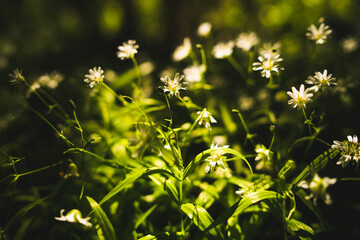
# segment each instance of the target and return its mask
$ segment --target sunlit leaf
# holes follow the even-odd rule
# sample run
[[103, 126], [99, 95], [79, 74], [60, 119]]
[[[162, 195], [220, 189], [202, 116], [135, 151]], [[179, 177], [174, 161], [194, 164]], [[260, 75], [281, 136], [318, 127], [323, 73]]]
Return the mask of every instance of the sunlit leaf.
[[151, 168], [147, 169], [143, 169], [139, 170], [127, 177], [112, 189], [99, 203], [101, 205], [105, 202], [107, 201], [121, 191], [128, 187], [137, 180], [142, 177], [145, 177], [153, 174], [157, 174], [161, 173], [169, 175], [176, 177], [176, 176], [172, 174], [172, 173], [165, 169], [159, 168]]
[[218, 148], [218, 149], [209, 149], [204, 151], [197, 155], [193, 161], [191, 161], [185, 169], [184, 171], [183, 178], [184, 179], [193, 171], [195, 167], [201, 163], [204, 159], [214, 151], [219, 151], [219, 149], [224, 153], [227, 153], [232, 154], [237, 157], [243, 160], [248, 166], [251, 173], [252, 174], [253, 172], [251, 166], [244, 156], [240, 153], [237, 151], [230, 148]]
[[114, 229], [111, 223], [106, 214], [98, 203], [90, 197], [88, 196], [86, 196], [86, 197], [90, 204], [95, 215], [95, 217], [102, 230], [104, 236], [106, 240], [116, 240], [115, 230]]
[[338, 150], [334, 150], [330, 148], [322, 154], [320, 155], [307, 166], [293, 181], [289, 188], [290, 189], [295, 186], [301, 181], [308, 177], [310, 174], [318, 172], [326, 166], [329, 160], [334, 159], [339, 152]]
[[263, 190], [259, 190], [261, 191], [254, 192], [247, 194], [239, 201], [235, 203], [232, 207], [227, 210], [222, 214], [208, 227], [207, 226], [207, 230], [227, 221], [232, 215], [236, 215], [240, 214], [247, 208], [253, 204], [254, 204], [267, 199], [279, 199], [283, 197], [278, 193], [273, 191]]
[[293, 219], [290, 219], [287, 226], [289, 231], [295, 232], [300, 238], [301, 239], [312, 239], [311, 236], [313, 236], [315, 234], [313, 229], [306, 224], [297, 220]]
[[[199, 227], [199, 229], [203, 231], [214, 222], [212, 218], [208, 212], [204, 208], [199, 205], [195, 205], [191, 203], [181, 204], [181, 210], [193, 221], [195, 225]], [[217, 234], [216, 230], [212, 228], [209, 232], [213, 235], [217, 235]]]

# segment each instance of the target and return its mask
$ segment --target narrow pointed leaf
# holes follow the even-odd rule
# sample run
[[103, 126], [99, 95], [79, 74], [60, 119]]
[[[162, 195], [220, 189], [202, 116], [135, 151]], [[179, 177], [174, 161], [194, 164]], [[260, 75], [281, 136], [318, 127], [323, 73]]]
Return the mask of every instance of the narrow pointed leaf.
[[244, 156], [242, 154], [235, 150], [230, 148], [220, 148], [218, 149], [209, 149], [204, 151], [197, 155], [193, 161], [191, 161], [185, 169], [184, 171], [183, 178], [184, 179], [192, 172], [194, 168], [198, 165], [210, 154], [214, 151], [218, 151], [220, 149], [223, 153], [227, 153], [232, 154], [237, 157], [243, 160], [248, 166], [251, 173], [252, 174], [253, 172], [251, 166]]
[[312, 236], [315, 234], [313, 229], [306, 224], [297, 220], [293, 219], [290, 219], [287, 226], [289, 231], [295, 232], [300, 238], [301, 239], [311, 239], [311, 235]]
[[320, 155], [309, 164], [293, 181], [289, 188], [290, 189], [295, 186], [301, 181], [308, 177], [311, 173], [315, 173], [318, 172], [324, 168], [327, 164], [329, 160], [334, 159], [339, 152], [338, 150], [334, 150], [330, 148], [322, 154]]
[[[213, 223], [213, 220], [209, 213], [204, 208], [199, 205], [195, 205], [190, 203], [186, 203], [181, 205], [181, 210], [193, 221], [195, 225], [199, 227], [199, 229], [203, 231], [209, 226]], [[210, 234], [214, 235], [218, 235], [215, 229], [210, 229]]]
[[165, 174], [170, 175], [176, 178], [176, 176], [168, 170], [160, 168], [151, 168], [149, 169], [142, 169], [137, 171], [129, 176], [128, 176], [111, 190], [99, 203], [101, 205], [105, 202], [107, 201], [121, 191], [128, 187], [133, 183], [140, 178], [148, 176], [154, 174], [162, 173]]
[[111, 223], [106, 214], [98, 203], [90, 197], [88, 196], [86, 196], [86, 197], [90, 204], [95, 215], [95, 217], [102, 230], [104, 236], [106, 240], [116, 240], [115, 230], [114, 229]]
[[227, 221], [232, 215], [236, 215], [240, 214], [247, 208], [253, 204], [260, 202], [267, 199], [279, 199], [283, 197], [278, 193], [273, 191], [263, 190], [262, 190], [254, 192], [250, 193], [245, 196], [239, 201], [235, 203], [232, 207], [227, 210], [221, 215], [209, 226], [208, 226], [206, 230], [210, 229], [218, 225]]

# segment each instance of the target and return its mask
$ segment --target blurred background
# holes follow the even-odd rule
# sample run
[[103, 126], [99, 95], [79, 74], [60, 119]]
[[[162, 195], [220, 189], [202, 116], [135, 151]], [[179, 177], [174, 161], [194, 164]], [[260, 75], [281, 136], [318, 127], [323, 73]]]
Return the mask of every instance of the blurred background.
[[[316, 71], [326, 69], [341, 82], [342, 89], [335, 100], [324, 99], [323, 111], [327, 113], [326, 120], [332, 127], [323, 132], [322, 137], [330, 143], [332, 139], [343, 140], [349, 134], [359, 134], [360, 106], [359, 84], [360, 78], [359, 48], [355, 48], [349, 51], [344, 46], [344, 40], [350, 38], [358, 42], [360, 38], [360, 2], [353, 0], [169, 0], [76, 0], [15, 0], [3, 2], [0, 11], [0, 102], [0, 147], [9, 154], [36, 160], [30, 168], [41, 167], [44, 161], [57, 158], [59, 146], [50, 143], [56, 141], [52, 130], [30, 113], [20, 114], [23, 107], [19, 87], [10, 85], [8, 75], [16, 68], [21, 68], [29, 83], [42, 75], [55, 71], [63, 75], [63, 79], [54, 95], [62, 103], [66, 106], [70, 98], [80, 106], [86, 103], [85, 92], [89, 87], [82, 81], [89, 69], [98, 66], [118, 72], [125, 72], [132, 68], [132, 61], [122, 61], [116, 57], [117, 46], [130, 39], [135, 39], [140, 46], [136, 57], [139, 63], [151, 61], [155, 68], [151, 75], [154, 83], [158, 85], [161, 72], [170, 66], [185, 67], [180, 63], [174, 63], [171, 56], [175, 48], [183, 42], [184, 37], [190, 37], [193, 43], [205, 43], [203, 39], [196, 35], [197, 27], [204, 22], [210, 22], [213, 26], [211, 39], [212, 43], [234, 39], [242, 32], [255, 32], [263, 42], [281, 42], [281, 55], [285, 69], [282, 73], [286, 90], [301, 83]], [[345, 185], [334, 193], [334, 210], [327, 213], [332, 222], [340, 225], [337, 233], [349, 231], [348, 239], [359, 234], [359, 230], [354, 226], [360, 226], [358, 215], [360, 211], [359, 184]], [[317, 24], [321, 16], [333, 31], [327, 43], [316, 50], [316, 58], [308, 58], [315, 52], [314, 43], [304, 36], [310, 24]], [[224, 65], [226, 77], [231, 79], [228, 87], [236, 83], [236, 74], [231, 67]], [[329, 174], [354, 175], [354, 168], [343, 169], [335, 168], [329, 170]], [[27, 183], [23, 187], [39, 184], [43, 179], [36, 179]], [[341, 199], [346, 199], [346, 204], [342, 206]], [[78, 108], [81, 117], [83, 107]], [[318, 155], [324, 148], [313, 154]]]

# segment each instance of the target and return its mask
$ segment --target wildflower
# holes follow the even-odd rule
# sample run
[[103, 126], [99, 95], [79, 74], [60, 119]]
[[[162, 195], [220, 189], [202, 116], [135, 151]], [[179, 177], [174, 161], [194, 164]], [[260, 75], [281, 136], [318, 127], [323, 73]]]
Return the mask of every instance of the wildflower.
[[123, 42], [123, 44], [122, 46], [118, 46], [119, 51], [117, 53], [117, 57], [121, 59], [122, 60], [125, 58], [131, 58], [138, 52], [137, 50], [139, 47], [139, 45], [136, 45], [136, 41], [134, 40], [128, 40], [127, 42]]
[[104, 77], [103, 73], [105, 72], [100, 68], [102, 67], [98, 67], [97, 70], [95, 66], [93, 69], [89, 69], [89, 73], [91, 73], [86, 75], [85, 76], [84, 82], [89, 83], [90, 88], [91, 88], [96, 84], [101, 84], [103, 81]]
[[352, 160], [354, 160], [359, 166], [360, 160], [360, 145], [358, 142], [358, 137], [355, 135], [352, 136], [350, 135], [347, 136], [347, 141], [339, 142], [341, 141], [334, 140], [333, 143], [335, 143], [331, 146], [332, 148], [340, 151], [341, 156], [336, 164], [340, 165], [341, 163], [342, 167], [344, 167]]
[[206, 129], [209, 130], [211, 130], [211, 123], [217, 123], [217, 122], [214, 118], [210, 112], [209, 113], [205, 107], [202, 111], [198, 111], [197, 114], [199, 115], [196, 121], [200, 124], [198, 125], [202, 125], [204, 124]]
[[332, 199], [328, 193], [326, 193], [326, 189], [331, 185], [335, 184], [337, 180], [336, 178], [330, 178], [328, 177], [320, 178], [318, 174], [316, 173], [310, 183], [304, 180], [299, 183], [298, 186], [305, 189], [310, 189], [310, 195], [304, 198], [308, 200], [312, 198], [315, 205], [317, 203], [316, 202], [319, 197], [328, 205], [332, 203]]
[[187, 90], [188, 83], [186, 82], [180, 82], [184, 79], [185, 75], [181, 75], [178, 73], [176, 73], [173, 80], [171, 80], [168, 76], [164, 76], [166, 77], [159, 79], [166, 85], [161, 87], [166, 94], [168, 91], [168, 96], [171, 97], [174, 95], [179, 98], [180, 96], [180, 90]]
[[265, 147], [265, 146], [261, 144], [257, 144], [255, 148], [255, 153], [256, 151], [257, 155], [255, 159], [255, 161], [258, 161], [258, 164], [256, 165], [256, 169], [261, 169], [265, 168], [265, 165], [269, 163], [272, 159], [273, 155], [273, 152]]
[[315, 76], [314, 77], [310, 76], [309, 75], [308, 80], [305, 81], [306, 83], [314, 85], [314, 86], [309, 89], [316, 91], [314, 92], [316, 92], [321, 88], [332, 85], [337, 85], [337, 83], [331, 82], [335, 80], [336, 79], [332, 77], [332, 74], [327, 75], [327, 70], [325, 69], [323, 73], [317, 72], [315, 72]]
[[30, 86], [31, 87], [27, 90], [26, 95], [26, 97], [29, 98], [31, 94], [32, 93], [34, 92], [41, 87], [38, 81], [33, 82]]
[[53, 72], [50, 74], [43, 75], [39, 77], [38, 82], [41, 86], [46, 86], [53, 89], [57, 87], [59, 83], [63, 80], [63, 76], [60, 74], [56, 72]]
[[22, 74], [22, 70], [17, 68], [17, 70], [16, 68], [13, 72], [13, 74], [9, 74], [9, 75], [12, 79], [10, 81], [11, 83], [15, 83], [23, 81], [25, 81], [25, 79]]
[[226, 157], [222, 155], [226, 153], [220, 149], [224, 148], [228, 148], [230, 146], [228, 145], [227, 145], [220, 147], [216, 144], [212, 143], [210, 150], [211, 149], [216, 149], [212, 152], [211, 152], [210, 156], [205, 159], [205, 161], [208, 161], [208, 165], [206, 166], [205, 171], [207, 173], [214, 170], [216, 166], [219, 166], [224, 169], [226, 168], [225, 164], [223, 162], [224, 159], [226, 159]]
[[246, 95], [241, 95], [238, 100], [238, 103], [241, 110], [246, 111], [250, 109], [254, 106], [255, 102], [254, 98]]
[[210, 22], [205, 22], [201, 24], [200, 24], [197, 30], [197, 32], [198, 36], [202, 37], [206, 37], [209, 36], [210, 32], [211, 32], [212, 26]]
[[292, 103], [294, 108], [299, 107], [306, 107], [306, 103], [310, 101], [311, 101], [311, 97], [314, 95], [311, 93], [307, 93], [311, 90], [309, 88], [305, 90], [305, 87], [302, 83], [298, 91], [295, 87], [292, 87], [292, 92], [288, 91], [287, 93], [292, 99], [289, 100], [288, 103], [290, 106]]
[[82, 218], [81, 212], [79, 210], [75, 209], [72, 210], [67, 213], [68, 214], [64, 216], [63, 214], [65, 210], [61, 208], [60, 213], [60, 217], [55, 217], [55, 220], [61, 221], [65, 221], [73, 223], [77, 222], [87, 227], [91, 227], [93, 225], [89, 222], [90, 218], [91, 217]]
[[249, 32], [251, 33], [241, 33], [236, 40], [236, 45], [239, 49], [240, 48], [246, 52], [248, 52], [251, 48], [259, 43], [259, 40], [257, 36], [254, 32]]
[[215, 58], [219, 59], [223, 59], [230, 56], [233, 52], [234, 43], [233, 41], [229, 41], [227, 42], [221, 42], [214, 46], [212, 50], [212, 54], [213, 54]]
[[186, 76], [186, 80], [189, 82], [198, 82], [202, 79], [202, 75], [205, 71], [205, 69], [204, 65], [194, 65], [184, 69], [184, 73]]
[[177, 47], [174, 52], [172, 57], [174, 61], [180, 61], [187, 57], [190, 53], [192, 46], [191, 48], [191, 43], [190, 38], [186, 37], [183, 42], [183, 44]]
[[327, 41], [326, 40], [331, 33], [332, 31], [329, 27], [329, 26], [324, 24], [323, 20], [320, 20], [321, 23], [320, 24], [319, 28], [316, 28], [316, 27], [313, 23], [308, 29], [309, 32], [306, 33], [306, 36], [310, 39], [316, 41], [316, 44], [323, 44]]
[[274, 58], [278, 55], [280, 54], [280, 50], [281, 44], [277, 42], [278, 43], [270, 44], [272, 43], [267, 43], [263, 44], [263, 47], [259, 49], [259, 54], [260, 56], [264, 56], [266, 58]]
[[259, 56], [258, 59], [261, 62], [257, 62], [253, 63], [253, 70], [255, 71], [259, 70], [263, 71], [261, 73], [262, 77], [270, 78], [271, 74], [271, 72], [279, 72], [279, 70], [283, 70], [283, 68], [280, 68], [278, 62], [283, 61], [282, 57], [281, 59], [279, 54], [274, 57], [267, 55], [264, 56]]
[[341, 46], [343, 49], [345, 53], [349, 53], [355, 51], [358, 47], [358, 43], [356, 39], [350, 37], [350, 38], [343, 39], [341, 42]]

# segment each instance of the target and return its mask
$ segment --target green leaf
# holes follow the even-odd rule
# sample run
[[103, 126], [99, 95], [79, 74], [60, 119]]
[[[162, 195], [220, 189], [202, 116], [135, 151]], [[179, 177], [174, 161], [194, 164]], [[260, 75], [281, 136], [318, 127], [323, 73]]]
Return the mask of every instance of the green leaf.
[[297, 220], [293, 219], [290, 219], [287, 224], [288, 230], [296, 233], [300, 238], [301, 239], [313, 239], [310, 237], [315, 235], [314, 230], [306, 224]]
[[138, 239], [139, 240], [157, 240], [157, 237], [154, 236], [149, 234], [150, 235], [147, 235]]
[[105, 202], [107, 201], [121, 191], [128, 187], [133, 183], [140, 178], [145, 177], [149, 175], [160, 173], [161, 173], [173, 176], [173, 177], [177, 178], [173, 173], [165, 169], [159, 168], [151, 168], [147, 169], [141, 169], [137, 171], [129, 176], [128, 176], [111, 190], [99, 203], [101, 205]]
[[5, 231], [13, 225], [15, 224], [19, 224], [22, 217], [34, 207], [42, 202], [50, 196], [46, 197], [36, 201], [29, 204], [24, 207], [13, 216], [5, 226], [4, 231]]
[[111, 223], [106, 214], [98, 203], [90, 197], [88, 196], [86, 196], [86, 197], [90, 204], [92, 208], [99, 225], [102, 230], [103, 233], [106, 240], [116, 240], [116, 237], [114, 229]]
[[185, 168], [183, 176], [183, 179], [187, 179], [186, 178], [196, 166], [200, 164], [204, 159], [214, 151], [218, 151], [220, 149], [223, 153], [227, 153], [232, 154], [237, 157], [245, 161], [246, 165], [247, 164], [252, 176], [253, 172], [251, 166], [244, 156], [242, 154], [235, 150], [230, 148], [221, 148], [217, 149], [209, 149], [202, 152], [196, 156], [194, 160], [190, 162], [186, 168]]
[[156, 209], [157, 205], [157, 204], [153, 206], [140, 216], [140, 218], [136, 221], [134, 229], [138, 229], [137, 228], [141, 223], [145, 221], [148, 216]]
[[336, 156], [339, 152], [338, 150], [334, 150], [330, 148], [320, 155], [309, 164], [293, 181], [289, 188], [290, 189], [297, 185], [298, 183], [308, 177], [311, 173], [315, 173], [320, 171], [321, 170], [327, 165], [328, 161], [336, 157]]
[[[195, 225], [199, 227], [199, 229], [203, 231], [214, 222], [212, 218], [208, 212], [204, 208], [199, 205], [195, 205], [191, 203], [181, 204], [181, 210], [193, 221]], [[215, 236], [217, 233], [215, 229], [210, 229], [209, 233]]]
[[283, 197], [278, 193], [273, 191], [264, 190], [260, 190], [260, 191], [253, 192], [245, 195], [241, 200], [235, 203], [232, 207], [227, 210], [222, 214], [209, 226], [208, 226], [206, 230], [208, 230], [218, 225], [227, 221], [231, 216], [240, 214], [241, 213], [247, 208], [253, 204], [254, 204], [267, 199], [278, 199]]

